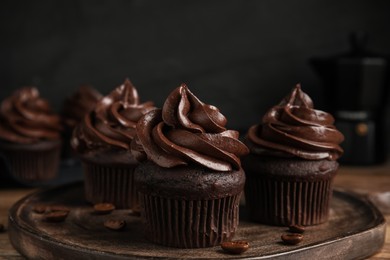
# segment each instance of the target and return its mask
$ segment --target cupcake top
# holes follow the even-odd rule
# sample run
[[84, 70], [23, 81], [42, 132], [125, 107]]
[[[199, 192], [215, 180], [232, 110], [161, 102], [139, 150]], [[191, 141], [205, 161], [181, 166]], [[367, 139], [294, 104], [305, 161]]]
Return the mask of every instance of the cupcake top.
[[64, 125], [69, 129], [73, 129], [83, 118], [86, 114], [92, 110], [96, 104], [98, 100], [102, 99], [102, 95], [96, 90], [92, 87], [88, 85], [84, 85], [79, 87], [79, 89], [70, 96], [66, 98], [63, 104], [62, 111], [62, 116]]
[[240, 157], [249, 152], [248, 148], [238, 140], [239, 132], [232, 130], [228, 130], [225, 128], [227, 121], [224, 115], [222, 115], [216, 107], [203, 103], [189, 90], [185, 84], [183, 84], [174, 90], [167, 98], [162, 109], [153, 110], [141, 118], [137, 126], [137, 136], [132, 143], [132, 151], [134, 156], [139, 160], [143, 160], [147, 158], [162, 167], [167, 168], [194, 163], [216, 171], [230, 171], [241, 167]]
[[[89, 156], [94, 157], [105, 152], [118, 151], [128, 152], [128, 155], [132, 155], [129, 151], [131, 141], [134, 137], [136, 124], [143, 114], [155, 108], [152, 102], [140, 103], [137, 91], [130, 81], [127, 78], [124, 83], [116, 88], [108, 95], [99, 100], [93, 110], [87, 114], [75, 129], [71, 141], [72, 147], [80, 154], [87, 157]], [[117, 160], [120, 161], [119, 153]]]
[[40, 97], [39, 92], [36, 87], [25, 87], [16, 91], [9, 97], [2, 101], [0, 109], [0, 140], [12, 143], [25, 144], [35, 143], [46, 140], [58, 140], [60, 137], [61, 126], [60, 121], [60, 117], [53, 113], [49, 104], [46, 100]]
[[261, 123], [253, 126], [250, 128], [246, 137], [246, 143], [250, 149], [251, 153], [255, 154], [285, 157], [296, 157], [309, 160], [317, 160], [321, 159], [336, 160], [342, 155], [343, 151], [339, 144], [344, 140], [344, 136], [335, 128], [333, 115], [313, 108], [313, 103], [310, 97], [302, 91], [298, 83], [290, 94], [283, 99], [279, 104], [271, 108], [264, 116]]

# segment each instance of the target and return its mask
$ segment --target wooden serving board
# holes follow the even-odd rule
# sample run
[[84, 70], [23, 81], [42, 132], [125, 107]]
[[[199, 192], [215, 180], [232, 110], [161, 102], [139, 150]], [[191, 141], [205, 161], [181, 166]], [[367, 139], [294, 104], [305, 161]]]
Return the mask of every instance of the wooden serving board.
[[[126, 258], [147, 259], [235, 259], [239, 258], [256, 259], [361, 259], [371, 255], [380, 250], [384, 242], [386, 226], [384, 218], [375, 206], [366, 199], [350, 193], [335, 190], [331, 206], [330, 218], [327, 223], [316, 226], [306, 228], [303, 242], [295, 246], [284, 245], [281, 241], [280, 236], [288, 231], [285, 227], [279, 227], [262, 225], [248, 221], [245, 215], [245, 207], [241, 208], [240, 224], [235, 239], [250, 241], [250, 249], [242, 255], [230, 255], [225, 253], [218, 247], [195, 249], [180, 249], [161, 246], [153, 244], [144, 239], [140, 217], [135, 216], [128, 210], [116, 210], [108, 215], [95, 215], [91, 206], [84, 202], [82, 182], [78, 182], [38, 192], [21, 199], [9, 211], [9, 234], [10, 240], [16, 250], [28, 258], [63, 259], [105, 259], [109, 258], [120, 259]], [[63, 204], [71, 209], [66, 221], [58, 223], [51, 223], [43, 221], [43, 216], [32, 211], [35, 204]], [[126, 229], [122, 231], [112, 231], [105, 228], [102, 223], [108, 218], [126, 219], [127, 223]]]

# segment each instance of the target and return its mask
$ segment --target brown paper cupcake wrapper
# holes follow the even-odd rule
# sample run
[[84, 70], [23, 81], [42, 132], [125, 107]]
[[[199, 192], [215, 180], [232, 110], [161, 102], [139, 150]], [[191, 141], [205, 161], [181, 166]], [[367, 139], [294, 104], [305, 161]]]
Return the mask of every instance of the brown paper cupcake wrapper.
[[117, 166], [108, 166], [85, 162], [83, 163], [85, 182], [85, 196], [87, 201], [94, 204], [101, 203], [112, 203], [118, 208], [127, 208], [131, 209], [138, 206], [137, 192], [136, 192], [133, 180], [134, 176], [133, 172], [135, 167]]
[[180, 200], [151, 196], [140, 193], [141, 211], [145, 224], [145, 229], [146, 235], [151, 241], [162, 245], [183, 248], [199, 248], [210, 247], [218, 245], [224, 241], [228, 241], [232, 239], [237, 228], [239, 220], [239, 203], [241, 194], [214, 200]]
[[287, 226], [292, 224], [305, 225], [314, 225], [322, 223], [326, 221], [328, 217], [330, 199], [332, 195], [332, 179], [311, 182], [299, 181], [301, 182], [275, 180], [262, 178], [247, 178], [247, 182], [245, 188], [246, 205], [253, 220], [261, 223], [274, 225]]
[[12, 176], [19, 181], [26, 183], [30, 182], [45, 181], [50, 180], [56, 177], [58, 172], [61, 146], [56, 144], [53, 148], [41, 151], [37, 150], [29, 150], [25, 151], [16, 149], [8, 149], [4, 148], [2, 149], [6, 159], [10, 167], [10, 171]]

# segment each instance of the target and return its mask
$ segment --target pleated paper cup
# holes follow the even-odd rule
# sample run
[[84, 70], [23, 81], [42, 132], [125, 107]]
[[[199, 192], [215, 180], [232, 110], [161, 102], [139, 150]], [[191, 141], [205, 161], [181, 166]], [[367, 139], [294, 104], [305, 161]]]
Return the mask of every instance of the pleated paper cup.
[[116, 208], [125, 209], [132, 209], [138, 207], [138, 201], [137, 194], [133, 180], [134, 176], [134, 171], [135, 165], [107, 165], [94, 162], [83, 161], [84, 179], [85, 197], [87, 201], [93, 204], [102, 203], [112, 203]]
[[250, 218], [257, 222], [265, 224], [281, 226], [286, 226], [294, 224], [306, 226], [321, 224], [328, 220], [330, 206], [333, 190], [333, 180], [336, 174], [338, 167], [337, 162], [324, 160], [314, 161], [309, 161], [289, 159], [264, 159], [260, 160], [253, 155], [244, 160], [244, 168], [246, 172], [247, 181], [245, 187], [245, 196], [246, 206], [249, 211]]
[[224, 241], [230, 241], [233, 237], [237, 229], [239, 220], [239, 203], [241, 194], [212, 200], [194, 200], [174, 199], [152, 196], [140, 193], [141, 210], [145, 225], [145, 231], [148, 239], [155, 243], [167, 246], [181, 248], [201, 248], [217, 246]]
[[57, 140], [53, 141], [43, 141], [33, 144], [20, 144], [0, 143], [0, 151], [9, 167], [11, 176], [18, 181], [26, 184], [51, 180], [57, 177], [59, 165], [61, 148], [61, 141]]

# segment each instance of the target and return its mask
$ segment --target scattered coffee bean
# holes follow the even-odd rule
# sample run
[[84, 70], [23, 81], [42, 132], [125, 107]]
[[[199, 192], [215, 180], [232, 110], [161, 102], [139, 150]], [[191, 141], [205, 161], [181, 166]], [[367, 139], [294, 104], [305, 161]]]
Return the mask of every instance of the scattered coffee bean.
[[243, 253], [249, 249], [249, 242], [245, 241], [241, 241], [237, 240], [238, 241], [228, 241], [221, 243], [221, 248], [228, 253], [233, 254], [239, 254]]
[[0, 233], [4, 232], [5, 230], [5, 229], [4, 225], [0, 223]]
[[98, 203], [100, 204], [95, 204], [94, 207], [95, 213], [100, 214], [108, 214], [115, 210], [115, 206], [113, 204], [109, 203]]
[[126, 221], [122, 220], [109, 219], [105, 221], [104, 224], [105, 227], [111, 230], [120, 231], [118, 230], [123, 230], [126, 226]]
[[297, 225], [290, 225], [289, 227], [289, 231], [293, 233], [299, 233], [301, 234], [305, 232], [305, 228], [303, 226]]
[[65, 220], [68, 215], [69, 211], [53, 211], [51, 212], [47, 212], [43, 215], [45, 220], [49, 222], [61, 222]]
[[303, 239], [303, 235], [298, 233], [291, 233], [289, 234], [283, 234], [281, 237], [282, 241], [286, 244], [292, 245], [296, 245], [302, 241]]
[[43, 214], [46, 210], [47, 208], [48, 207], [42, 204], [38, 204], [33, 207], [33, 211], [38, 214]]

